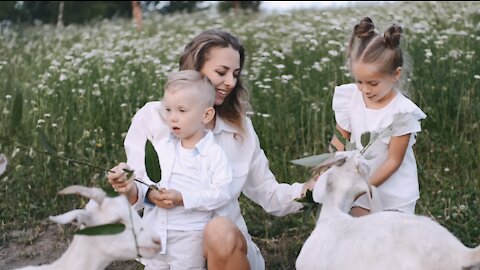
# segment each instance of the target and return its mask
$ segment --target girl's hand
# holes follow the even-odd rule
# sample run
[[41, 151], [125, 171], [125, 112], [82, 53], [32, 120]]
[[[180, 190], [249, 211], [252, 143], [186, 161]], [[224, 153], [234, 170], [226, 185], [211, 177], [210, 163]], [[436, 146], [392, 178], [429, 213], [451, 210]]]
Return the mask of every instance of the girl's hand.
[[128, 194], [137, 193], [136, 186], [134, 183], [134, 175], [127, 179], [127, 175], [124, 169], [131, 170], [126, 163], [122, 162], [108, 171], [107, 176], [108, 181], [116, 192], [128, 195]]
[[159, 189], [161, 190], [152, 190], [149, 192], [148, 199], [158, 207], [168, 209], [178, 206], [182, 206], [183, 204], [183, 198], [181, 193], [173, 189], [168, 190], [164, 188]]

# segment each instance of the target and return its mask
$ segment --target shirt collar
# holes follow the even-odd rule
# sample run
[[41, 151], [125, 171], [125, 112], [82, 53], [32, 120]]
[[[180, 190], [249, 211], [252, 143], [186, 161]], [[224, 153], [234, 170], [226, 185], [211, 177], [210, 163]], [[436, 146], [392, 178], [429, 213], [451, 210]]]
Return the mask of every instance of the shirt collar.
[[[208, 149], [211, 144], [214, 143], [214, 138], [213, 133], [209, 130], [205, 130], [206, 134], [205, 135], [195, 146], [194, 151], [196, 154], [200, 154], [202, 156], [206, 156], [207, 154]], [[178, 139], [171, 131], [170, 133], [167, 142], [175, 142], [180, 139]]]
[[229, 132], [232, 133], [239, 133], [238, 129], [222, 119], [221, 117], [216, 117], [216, 120], [214, 129], [212, 130], [213, 134], [217, 134], [223, 131]]

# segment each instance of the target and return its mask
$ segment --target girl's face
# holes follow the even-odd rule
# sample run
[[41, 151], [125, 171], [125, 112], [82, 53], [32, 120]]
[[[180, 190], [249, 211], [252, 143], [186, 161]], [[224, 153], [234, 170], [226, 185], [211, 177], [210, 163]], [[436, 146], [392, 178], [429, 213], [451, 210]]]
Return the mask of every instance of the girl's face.
[[223, 48], [221, 47], [214, 47], [209, 50], [207, 59], [201, 68], [200, 72], [209, 78], [216, 90], [215, 105], [221, 105], [234, 88], [237, 82], [240, 71], [240, 56], [239, 52], [230, 47]]
[[362, 92], [364, 100], [366, 104], [380, 107], [380, 108], [388, 104], [389, 102], [395, 95], [394, 87], [401, 74], [401, 67], [397, 68], [392, 74], [379, 71], [375, 63], [363, 63], [359, 61], [352, 64], [352, 74], [355, 78], [358, 89]]

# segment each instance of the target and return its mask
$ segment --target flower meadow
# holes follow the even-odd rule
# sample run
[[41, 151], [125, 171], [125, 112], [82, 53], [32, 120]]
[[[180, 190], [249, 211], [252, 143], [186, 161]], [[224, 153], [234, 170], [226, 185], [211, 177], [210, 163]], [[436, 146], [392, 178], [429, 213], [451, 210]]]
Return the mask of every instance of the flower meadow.
[[[392, 23], [400, 24], [404, 30], [402, 48], [409, 58], [408, 95], [427, 115], [414, 147], [418, 165], [421, 197], [417, 204], [417, 213], [434, 218], [452, 232], [465, 244], [472, 247], [480, 244], [480, 105], [480, 2], [460, 2], [398, 2], [372, 6], [359, 6], [330, 10], [300, 10], [277, 14], [230, 13], [223, 15], [210, 10], [191, 14], [158, 15], [150, 14], [144, 18], [142, 31], [137, 31], [131, 20], [119, 19], [98, 21], [83, 25], [72, 25], [62, 28], [41, 24], [30, 27], [0, 24], [0, 139], [0, 151], [8, 160], [6, 171], [0, 178], [0, 245], [8, 244], [10, 231], [34, 226], [50, 215], [83, 206], [73, 198], [56, 196], [59, 190], [73, 184], [109, 188], [103, 171], [60, 159], [36, 150], [45, 148], [45, 142], [61, 156], [94, 164], [102, 168], [110, 168], [125, 159], [123, 141], [134, 113], [147, 102], [160, 99], [167, 73], [178, 69], [178, 58], [184, 47], [193, 36], [208, 28], [223, 28], [238, 36], [246, 47], [247, 59], [243, 76], [250, 89], [252, 107], [249, 113], [273, 172], [280, 182], [306, 181], [311, 174], [306, 168], [292, 164], [291, 160], [327, 152], [335, 123], [331, 105], [334, 86], [353, 81], [345, 65], [345, 46], [353, 26], [368, 15], [382, 32]], [[303, 242], [314, 228], [315, 210], [282, 217], [270, 216], [246, 197], [241, 197], [242, 209], [250, 231], [261, 248], [267, 263], [267, 269], [292, 269]], [[11, 126], [13, 104], [18, 91], [23, 95], [23, 114], [20, 125]]]

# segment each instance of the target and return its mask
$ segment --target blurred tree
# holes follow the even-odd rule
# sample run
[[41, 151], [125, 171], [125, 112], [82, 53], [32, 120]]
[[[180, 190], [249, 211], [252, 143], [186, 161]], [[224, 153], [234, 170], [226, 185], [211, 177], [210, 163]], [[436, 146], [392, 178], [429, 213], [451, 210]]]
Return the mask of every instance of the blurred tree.
[[154, 10], [158, 11], [163, 14], [173, 13], [178, 12], [192, 12], [210, 7], [208, 6], [202, 6], [205, 1], [142, 1], [144, 5], [148, 7], [148, 10], [152, 11]]
[[6, 20], [14, 22], [14, 23], [23, 21], [27, 17], [26, 13], [22, 10], [18, 4], [18, 1], [4, 1], [0, 2], [0, 21]]
[[135, 25], [138, 31], [140, 31], [142, 26], [142, 9], [139, 1], [131, 1], [132, 7], [132, 13], [134, 20]]
[[246, 9], [258, 12], [261, 4], [261, 1], [219, 1], [218, 4], [218, 10], [221, 12], [226, 12], [233, 8], [233, 9], [237, 10], [242, 9]]
[[[64, 1], [63, 8], [63, 24], [67, 25], [73, 23], [84, 23], [94, 19], [112, 18], [116, 16], [125, 17], [132, 17], [131, 3], [128, 1]], [[58, 23], [60, 16], [59, 11], [61, 11], [61, 1], [6, 1], [0, 3], [0, 21], [5, 20], [9, 20], [15, 23], [22, 22], [34, 23], [37, 20], [46, 23]]]

